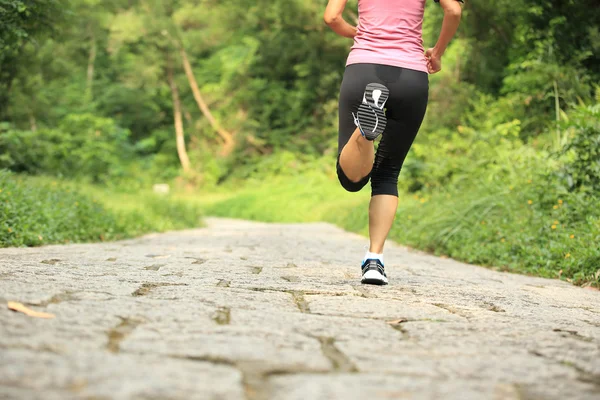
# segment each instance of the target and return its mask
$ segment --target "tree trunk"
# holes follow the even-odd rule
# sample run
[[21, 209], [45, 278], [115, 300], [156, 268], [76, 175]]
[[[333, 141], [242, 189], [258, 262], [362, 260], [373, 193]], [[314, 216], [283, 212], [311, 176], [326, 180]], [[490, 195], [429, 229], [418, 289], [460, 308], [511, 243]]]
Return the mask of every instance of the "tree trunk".
[[180, 99], [178, 89], [175, 82], [170, 58], [169, 56], [167, 68], [167, 75], [172, 95], [174, 115], [174, 121], [176, 136], [176, 143], [178, 155], [184, 172], [188, 172], [190, 169], [190, 162], [186, 151], [182, 116]]
[[97, 45], [94, 32], [91, 29], [90, 36], [91, 46], [88, 61], [87, 75], [87, 79], [86, 94], [89, 101], [93, 100], [93, 82], [95, 66], [95, 62], [97, 54]]
[[556, 124], [556, 150], [560, 150], [562, 140], [561, 140], [560, 117], [560, 101], [558, 84], [556, 79], [554, 79], [553, 84], [554, 88], [555, 102]]
[[36, 132], [37, 130], [37, 124], [35, 116], [30, 111], [29, 116], [30, 128], [32, 132]]
[[184, 68], [195, 99], [199, 108], [214, 129], [224, 141], [223, 149], [222, 153], [225, 155], [229, 155], [235, 146], [235, 141], [232, 134], [222, 128], [214, 117], [200, 93], [197, 82], [193, 73], [192, 68], [184, 48], [183, 46], [179, 46]]

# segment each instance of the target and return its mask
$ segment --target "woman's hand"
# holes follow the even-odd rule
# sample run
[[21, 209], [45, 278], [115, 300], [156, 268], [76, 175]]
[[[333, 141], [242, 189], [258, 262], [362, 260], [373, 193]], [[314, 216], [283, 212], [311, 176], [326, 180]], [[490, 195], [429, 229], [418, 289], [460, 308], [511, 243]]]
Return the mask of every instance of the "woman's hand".
[[461, 20], [462, 9], [459, 3], [462, 0], [438, 0], [444, 11], [444, 17], [440, 34], [438, 41], [434, 48], [428, 49], [425, 54], [427, 59], [428, 70], [431, 75], [440, 71], [442, 67], [441, 59], [446, 50], [447, 47], [457, 30]]
[[442, 70], [442, 61], [441, 56], [437, 55], [434, 48], [430, 48], [426, 51], [425, 55], [427, 59], [427, 65], [429, 74], [434, 74]]

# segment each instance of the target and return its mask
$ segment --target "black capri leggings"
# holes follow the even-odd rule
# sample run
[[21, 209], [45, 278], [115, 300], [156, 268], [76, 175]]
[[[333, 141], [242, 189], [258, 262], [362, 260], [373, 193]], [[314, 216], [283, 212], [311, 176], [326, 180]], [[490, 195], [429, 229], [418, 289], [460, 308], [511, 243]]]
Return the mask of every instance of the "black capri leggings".
[[[345, 189], [351, 192], [360, 191], [371, 180], [372, 196], [384, 194], [398, 196], [398, 178], [405, 159], [422, 123], [428, 103], [428, 73], [404, 68], [374, 64], [354, 64], [346, 67], [340, 93], [339, 108], [339, 139], [337, 169], [338, 178]], [[387, 125], [377, 149], [374, 164], [371, 173], [356, 183], [346, 176], [339, 163], [339, 156], [357, 128], [354, 121], [353, 113], [356, 114], [362, 101], [366, 86], [371, 83], [381, 83], [389, 89], [390, 95], [386, 105]]]

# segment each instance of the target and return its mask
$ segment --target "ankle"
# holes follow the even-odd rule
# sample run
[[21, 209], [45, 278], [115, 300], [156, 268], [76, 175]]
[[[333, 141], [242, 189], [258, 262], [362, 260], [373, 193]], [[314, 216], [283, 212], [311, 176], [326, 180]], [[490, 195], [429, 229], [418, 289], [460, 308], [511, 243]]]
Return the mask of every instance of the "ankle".
[[365, 256], [365, 260], [370, 259], [375, 259], [379, 260], [383, 263], [384, 261], [383, 252], [378, 253], [369, 251], [367, 251]]
[[[384, 251], [383, 246], [379, 247], [375, 246], [370, 246], [367, 251], [372, 253], [379, 254], [383, 254]], [[367, 248], [366, 245], [365, 248]]]

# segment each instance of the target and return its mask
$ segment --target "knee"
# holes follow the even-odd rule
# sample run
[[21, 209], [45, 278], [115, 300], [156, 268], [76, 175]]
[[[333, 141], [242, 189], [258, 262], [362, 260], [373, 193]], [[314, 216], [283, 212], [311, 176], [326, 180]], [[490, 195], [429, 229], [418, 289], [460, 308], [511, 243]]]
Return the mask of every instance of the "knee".
[[345, 174], [340, 165], [338, 159], [337, 168], [337, 174], [339, 181], [341, 185], [346, 191], [351, 192], [357, 192], [361, 190], [369, 182], [370, 174], [358, 181], [353, 181], [349, 178]]
[[342, 187], [347, 191], [352, 193], [359, 192], [368, 183], [368, 179], [357, 182], [353, 182], [349, 180], [344, 180], [340, 178], [340, 182]]

